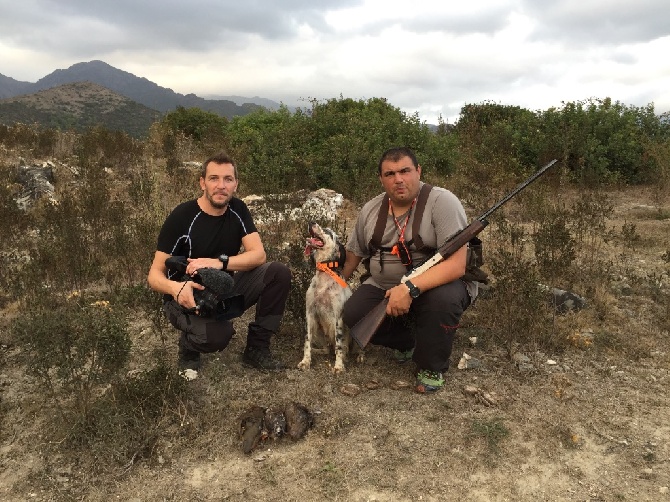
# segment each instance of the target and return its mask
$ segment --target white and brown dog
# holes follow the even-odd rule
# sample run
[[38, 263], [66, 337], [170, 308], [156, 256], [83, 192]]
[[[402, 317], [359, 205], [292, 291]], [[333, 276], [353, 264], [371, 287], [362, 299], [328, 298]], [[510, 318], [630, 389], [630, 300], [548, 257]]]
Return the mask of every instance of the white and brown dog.
[[316, 267], [316, 271], [306, 294], [306, 308], [307, 330], [302, 361], [297, 365], [302, 371], [311, 367], [312, 342], [324, 342], [335, 354], [335, 364], [332, 370], [336, 373], [344, 371], [344, 363], [351, 344], [349, 333], [345, 328], [341, 315], [345, 303], [352, 293], [341, 273], [346, 255], [345, 249], [334, 231], [329, 228], [322, 229], [318, 224], [311, 222], [308, 226], [310, 236], [307, 240], [305, 254]]

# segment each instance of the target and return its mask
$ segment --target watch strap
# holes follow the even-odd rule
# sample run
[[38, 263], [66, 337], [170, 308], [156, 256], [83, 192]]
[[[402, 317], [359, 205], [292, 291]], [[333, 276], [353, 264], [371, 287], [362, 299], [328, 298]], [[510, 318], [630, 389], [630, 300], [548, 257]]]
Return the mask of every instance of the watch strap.
[[410, 295], [413, 299], [417, 298], [421, 293], [420, 289], [413, 284], [410, 280], [406, 280], [404, 284], [408, 287]]

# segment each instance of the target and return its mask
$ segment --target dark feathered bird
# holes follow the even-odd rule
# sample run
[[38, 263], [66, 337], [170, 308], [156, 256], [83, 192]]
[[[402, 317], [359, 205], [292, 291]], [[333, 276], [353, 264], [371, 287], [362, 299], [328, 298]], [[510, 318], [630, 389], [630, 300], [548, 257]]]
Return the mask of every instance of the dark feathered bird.
[[265, 432], [270, 439], [276, 439], [284, 435], [286, 428], [286, 419], [282, 408], [275, 407], [273, 408], [269, 408], [265, 410], [264, 419], [264, 428]]
[[306, 433], [314, 424], [313, 415], [308, 408], [301, 404], [296, 402], [290, 402], [285, 406], [284, 413], [286, 424], [286, 433], [292, 440], [297, 440], [303, 437]]
[[265, 412], [265, 409], [259, 406], [254, 405], [240, 416], [240, 428], [239, 432], [243, 450], [245, 454], [251, 453], [259, 444], [264, 439], [263, 434], [263, 424]]

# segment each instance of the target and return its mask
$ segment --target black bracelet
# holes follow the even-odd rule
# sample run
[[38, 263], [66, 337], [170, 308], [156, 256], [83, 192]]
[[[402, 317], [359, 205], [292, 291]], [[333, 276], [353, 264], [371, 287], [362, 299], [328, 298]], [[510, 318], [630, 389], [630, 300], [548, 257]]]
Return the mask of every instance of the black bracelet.
[[177, 303], [179, 303], [178, 300], [181, 293], [186, 285], [189, 281], [185, 281], [182, 286], [177, 295], [176, 299]]

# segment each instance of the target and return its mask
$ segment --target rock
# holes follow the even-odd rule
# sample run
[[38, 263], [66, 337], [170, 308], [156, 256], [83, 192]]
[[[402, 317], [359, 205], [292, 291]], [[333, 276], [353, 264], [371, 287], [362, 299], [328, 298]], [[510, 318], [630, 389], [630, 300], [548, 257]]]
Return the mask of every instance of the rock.
[[188, 381], [190, 381], [194, 380], [198, 378], [198, 373], [196, 370], [190, 369], [186, 369], [179, 372], [179, 375], [183, 378]]
[[287, 220], [294, 221], [300, 221], [321, 220], [332, 221], [336, 219], [340, 208], [344, 202], [344, 198], [341, 194], [329, 189], [322, 188], [315, 191], [301, 190], [291, 194], [275, 194], [266, 196], [250, 195], [242, 199], [250, 208], [257, 225], [282, 222]]
[[360, 392], [360, 388], [358, 385], [354, 384], [344, 384], [339, 389], [342, 394], [349, 396], [355, 396], [359, 394]]
[[481, 363], [479, 360], [474, 358], [466, 353], [464, 353], [460, 360], [458, 364], [458, 369], [472, 369], [476, 368], [481, 367]]
[[46, 198], [51, 204], [56, 204], [54, 182], [53, 167], [45, 162], [43, 166], [34, 165], [32, 166], [19, 165], [17, 173], [17, 182], [22, 186], [22, 190], [20, 194], [16, 199], [17, 206], [22, 210], [27, 210], [33, 202], [41, 198]]
[[558, 314], [564, 314], [571, 311], [577, 311], [581, 310], [587, 306], [587, 302], [585, 299], [574, 293], [556, 288], [553, 288], [551, 292], [551, 297], [550, 302]]
[[497, 404], [496, 399], [493, 394], [486, 392], [479, 388], [475, 386], [471, 385], [465, 385], [463, 388], [463, 393], [467, 396], [474, 397], [477, 401], [486, 406], [493, 406]]
[[390, 384], [390, 388], [394, 390], [398, 390], [406, 388], [408, 388], [412, 385], [410, 383], [404, 380], [396, 380]]
[[381, 385], [379, 381], [375, 380], [371, 380], [366, 383], [365, 384], [366, 389], [370, 390], [374, 390], [378, 389]]

